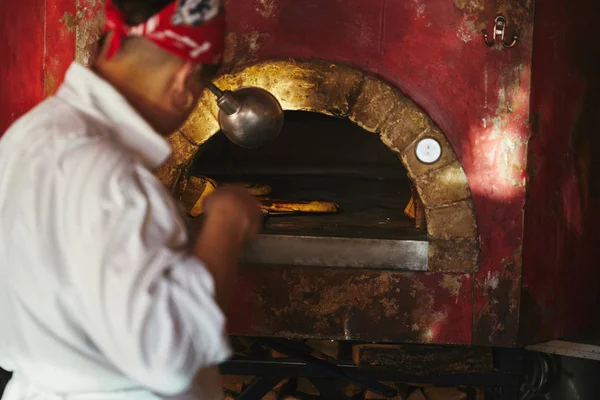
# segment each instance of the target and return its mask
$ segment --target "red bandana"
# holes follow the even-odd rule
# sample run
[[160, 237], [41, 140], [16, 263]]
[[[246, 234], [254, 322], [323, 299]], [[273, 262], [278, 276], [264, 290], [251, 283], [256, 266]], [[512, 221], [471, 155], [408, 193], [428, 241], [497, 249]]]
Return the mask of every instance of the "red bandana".
[[106, 19], [104, 32], [113, 31], [114, 33], [109, 46], [107, 57], [112, 57], [119, 49], [124, 38], [132, 36], [143, 36], [165, 50], [172, 53], [185, 60], [205, 64], [218, 64], [221, 60], [224, 48], [225, 24], [225, 15], [220, 9], [219, 1], [212, 0], [177, 0], [170, 4], [143, 23], [136, 26], [128, 26], [125, 21], [125, 17], [119, 9], [113, 5], [111, 0], [106, 0]]

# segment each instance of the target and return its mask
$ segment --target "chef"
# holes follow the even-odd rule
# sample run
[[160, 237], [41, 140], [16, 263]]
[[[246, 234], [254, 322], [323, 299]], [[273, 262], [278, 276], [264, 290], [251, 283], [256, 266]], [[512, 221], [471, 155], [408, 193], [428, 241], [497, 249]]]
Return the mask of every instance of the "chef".
[[73, 63], [56, 95], [48, 98], [12, 125], [0, 142], [0, 367], [14, 372], [2, 399], [75, 400], [187, 398], [202, 400], [222, 397], [216, 365], [231, 355], [225, 331], [224, 311], [235, 279], [238, 260], [245, 245], [259, 230], [260, 214], [256, 201], [242, 189], [230, 187], [218, 190], [205, 202], [206, 221], [198, 237], [189, 238], [178, 205], [152, 173], [169, 157], [171, 149], [164, 138], [186, 120], [221, 59], [224, 37], [224, 15], [218, 0], [107, 0], [105, 32], [92, 68]]

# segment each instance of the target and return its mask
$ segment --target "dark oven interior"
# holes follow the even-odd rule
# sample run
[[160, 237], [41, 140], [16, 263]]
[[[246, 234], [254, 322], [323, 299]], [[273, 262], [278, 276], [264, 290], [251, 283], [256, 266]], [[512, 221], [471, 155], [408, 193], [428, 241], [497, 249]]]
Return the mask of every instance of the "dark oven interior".
[[[396, 244], [408, 241], [426, 242], [426, 232], [419, 218], [410, 218], [405, 211], [412, 197], [411, 183], [398, 156], [380, 141], [379, 135], [368, 132], [348, 120], [310, 112], [286, 111], [284, 127], [281, 134], [273, 143], [258, 149], [249, 150], [234, 145], [222, 134], [216, 134], [200, 148], [189, 171], [190, 176], [208, 176], [220, 184], [226, 182], [241, 182], [267, 184], [273, 188], [268, 197], [291, 201], [330, 201], [339, 205], [339, 212], [324, 214], [303, 214], [270, 216], [265, 219], [264, 236], [280, 235], [297, 237], [311, 237], [313, 241], [309, 249], [327, 242], [327, 238], [342, 238], [351, 240], [344, 242], [342, 247], [323, 247], [322, 252], [349, 251], [358, 243], [355, 239], [375, 239], [368, 246], [380, 244], [379, 251], [384, 256], [386, 246], [396, 246], [395, 252], [401, 251]], [[377, 267], [377, 262], [366, 261], [356, 266]], [[318, 263], [328, 265], [325, 261], [314, 260], [314, 264]]]

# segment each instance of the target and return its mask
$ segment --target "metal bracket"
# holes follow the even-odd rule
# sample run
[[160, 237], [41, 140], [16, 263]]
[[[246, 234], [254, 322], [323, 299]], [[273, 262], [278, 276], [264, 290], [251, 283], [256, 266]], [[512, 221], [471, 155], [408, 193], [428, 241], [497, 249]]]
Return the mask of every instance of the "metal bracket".
[[509, 43], [505, 42], [504, 39], [507, 22], [505, 16], [500, 15], [495, 18], [494, 23], [494, 33], [492, 41], [488, 39], [488, 34], [486, 30], [483, 30], [483, 35], [484, 41], [487, 46], [492, 47], [498, 42], [502, 43], [505, 48], [510, 48], [514, 46], [519, 39], [519, 35], [514, 35], [512, 41]]

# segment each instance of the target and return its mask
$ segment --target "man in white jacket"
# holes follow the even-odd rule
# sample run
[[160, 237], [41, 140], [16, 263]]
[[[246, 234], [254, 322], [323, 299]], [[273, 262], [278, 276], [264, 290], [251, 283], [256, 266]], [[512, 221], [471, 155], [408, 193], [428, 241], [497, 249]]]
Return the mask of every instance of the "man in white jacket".
[[105, 34], [96, 60], [91, 70], [73, 62], [57, 95], [48, 98], [14, 124], [0, 141], [0, 367], [14, 372], [4, 394], [3, 400], [152, 399], [184, 395], [198, 400], [220, 396], [216, 365], [230, 356], [223, 312], [235, 279], [238, 260], [246, 241], [259, 231], [260, 213], [256, 201], [242, 189], [230, 188], [219, 190], [205, 203], [206, 221], [197, 238], [189, 239], [178, 205], [152, 173], [171, 155], [164, 136], [174, 131], [187, 119], [223, 52], [224, 14], [217, 0], [168, 1], [164, 0], [108, 0]]

